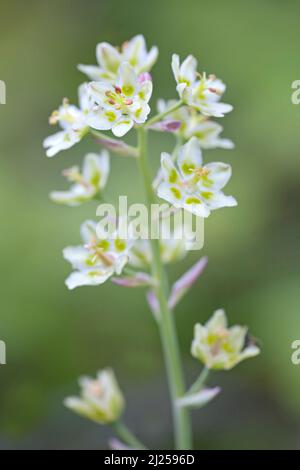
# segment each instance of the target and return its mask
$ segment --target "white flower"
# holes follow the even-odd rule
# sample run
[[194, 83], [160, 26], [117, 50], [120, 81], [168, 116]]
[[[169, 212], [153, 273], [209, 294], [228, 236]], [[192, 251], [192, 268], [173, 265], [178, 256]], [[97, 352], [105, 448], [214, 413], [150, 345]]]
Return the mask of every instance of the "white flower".
[[207, 79], [205, 71], [202, 75], [196, 72], [197, 62], [195, 58], [189, 55], [180, 66], [180, 60], [178, 55], [174, 54], [172, 57], [172, 68], [177, 85], [176, 89], [182, 101], [198, 110], [204, 115], [208, 116], [223, 117], [225, 113], [229, 112], [233, 109], [231, 105], [219, 102], [221, 97], [225, 91], [226, 87], [222, 81], [218, 79], [213, 75], [209, 75]]
[[110, 424], [116, 422], [120, 417], [123, 412], [125, 404], [123, 396], [112, 370], [108, 369], [105, 369], [97, 373], [97, 378], [93, 379], [88, 377], [80, 377], [79, 382], [81, 392], [79, 397], [69, 397], [64, 400], [64, 404], [73, 411], [78, 414], [100, 424]]
[[221, 369], [228, 370], [232, 368], [237, 364], [243, 360], [258, 355], [260, 351], [258, 347], [252, 343], [247, 344], [247, 328], [239, 326], [227, 327], [227, 319], [224, 310], [216, 310], [211, 318], [203, 327], [200, 323], [195, 325], [195, 332], [194, 339], [192, 343], [191, 352], [193, 356], [201, 361], [208, 369]]
[[63, 175], [70, 181], [74, 183], [68, 191], [54, 191], [50, 193], [50, 198], [55, 202], [72, 206], [77, 206], [95, 197], [105, 187], [109, 172], [109, 153], [104, 149], [100, 154], [90, 153], [85, 156], [81, 173], [78, 166], [75, 166], [63, 171]]
[[66, 260], [70, 262], [75, 271], [66, 279], [66, 284], [69, 289], [73, 289], [79, 286], [89, 285], [93, 286], [102, 284], [114, 274], [120, 275], [124, 267], [128, 260], [128, 251], [130, 247], [129, 242], [125, 240], [121, 240], [118, 236], [117, 230], [109, 239], [104, 233], [101, 237], [97, 236], [100, 230], [96, 223], [92, 221], [87, 221], [81, 225], [81, 235], [83, 242], [83, 246], [72, 246], [68, 247], [63, 250], [63, 255]]
[[158, 55], [158, 49], [155, 45], [148, 53], [146, 46], [145, 40], [142, 35], [138, 35], [122, 45], [121, 49], [114, 47], [108, 43], [104, 42], [98, 44], [96, 48], [96, 58], [99, 66], [87, 65], [79, 65], [78, 68], [92, 80], [99, 81], [109, 81], [114, 83], [120, 64], [125, 61], [131, 65], [136, 73], [138, 75], [144, 72], [149, 72], [156, 60]]
[[177, 83], [177, 90], [181, 97], [184, 95], [184, 90], [189, 87], [190, 87], [196, 82], [197, 78], [197, 61], [194, 56], [188, 55], [184, 61], [180, 65], [180, 60], [178, 54], [173, 54], [172, 59], [172, 68], [175, 79]]
[[[157, 125], [154, 129], [158, 130], [162, 130], [167, 127], [168, 123], [177, 122], [177, 121], [181, 123], [180, 127], [173, 132], [184, 140], [189, 140], [192, 136], [196, 136], [202, 149], [222, 148], [231, 149], [235, 146], [231, 140], [221, 138], [220, 135], [223, 130], [222, 126], [202, 115], [193, 108], [187, 106], [183, 106], [178, 109], [167, 116], [162, 122]], [[162, 113], [171, 108], [176, 102], [175, 100], [163, 101], [165, 100], [159, 99], [157, 106], [158, 112]], [[159, 125], [163, 124], [161, 129]]]
[[79, 103], [79, 107], [70, 104], [68, 100], [64, 99], [62, 104], [58, 110], [54, 111], [50, 117], [49, 121], [51, 125], [59, 124], [62, 129], [62, 131], [56, 133], [46, 138], [43, 143], [47, 156], [51, 157], [55, 155], [59, 152], [67, 149], [79, 142], [88, 131], [88, 119], [91, 108], [91, 104], [88, 92], [88, 85], [85, 83], [80, 86], [78, 91]]
[[119, 68], [117, 78], [114, 85], [104, 82], [92, 82], [90, 85], [91, 94], [97, 106], [94, 108], [97, 112], [94, 118], [89, 121], [90, 126], [99, 130], [107, 130], [111, 129], [114, 135], [120, 137], [127, 133], [133, 126], [135, 122], [139, 124], [145, 122], [150, 111], [149, 102], [152, 92], [152, 83], [150, 80], [140, 81], [131, 65], [127, 62], [123, 62]]
[[159, 197], [167, 201], [176, 207], [184, 209], [196, 215], [203, 217], [209, 216], [211, 211], [223, 207], [229, 207], [237, 205], [236, 199], [231, 196], [226, 196], [221, 190], [227, 183], [231, 176], [231, 169], [230, 165], [220, 162], [210, 163], [202, 166], [202, 158], [200, 146], [196, 137], [192, 137], [187, 143], [178, 150], [177, 166], [174, 164], [170, 155], [162, 152], [161, 161], [163, 180], [159, 185], [157, 189], [157, 193]]

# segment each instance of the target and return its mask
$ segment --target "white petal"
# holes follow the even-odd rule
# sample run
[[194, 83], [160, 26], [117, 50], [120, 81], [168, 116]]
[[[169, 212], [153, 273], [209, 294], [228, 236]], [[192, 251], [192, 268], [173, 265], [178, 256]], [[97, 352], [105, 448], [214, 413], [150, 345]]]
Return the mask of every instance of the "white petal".
[[138, 96], [141, 100], [146, 102], [147, 104], [150, 99], [152, 94], [153, 86], [152, 81], [146, 81], [142, 83], [138, 92]]
[[80, 271], [75, 271], [66, 279], [65, 283], [67, 287], [71, 290], [77, 287], [87, 285], [93, 286], [102, 284], [110, 277], [112, 276], [113, 272], [112, 268], [103, 269], [95, 268], [90, 268]]
[[93, 112], [89, 114], [87, 121], [88, 125], [94, 129], [96, 129], [100, 131], [106, 131], [112, 128], [113, 124], [117, 122], [121, 115], [119, 111], [115, 111], [114, 109], [100, 109], [97, 111], [93, 111]]
[[225, 330], [227, 327], [227, 318], [224, 309], [217, 309], [213, 314], [213, 315], [209, 321], [205, 325], [208, 330], [212, 332], [216, 332], [221, 330]]
[[47, 148], [46, 153], [47, 157], [52, 157], [61, 151], [70, 148], [81, 140], [79, 134], [71, 130], [69, 131], [61, 131], [54, 134], [46, 138], [43, 143], [44, 148]]
[[86, 261], [89, 254], [88, 250], [81, 246], [68, 246], [70, 247], [66, 247], [63, 251], [63, 255], [64, 259], [71, 263], [72, 267], [75, 269], [82, 269], [86, 268]]
[[123, 59], [129, 62], [132, 67], [136, 68], [140, 73], [140, 65], [143, 65], [145, 60], [147, 56], [146, 44], [143, 35], [137, 35], [127, 42], [123, 44], [122, 50], [123, 52]]
[[233, 348], [237, 351], [241, 351], [243, 349], [245, 342], [245, 338], [247, 333], [247, 329], [248, 328], [237, 325], [234, 326], [228, 329], [229, 333], [228, 341]]
[[218, 209], [224, 207], [233, 207], [237, 205], [237, 203], [236, 199], [232, 196], [228, 196], [224, 194], [224, 193], [220, 191], [216, 192], [206, 191], [207, 192], [202, 191], [201, 196], [206, 205], [212, 210]]
[[78, 184], [71, 187], [69, 191], [54, 191], [50, 193], [50, 199], [55, 202], [59, 204], [64, 204], [72, 207], [77, 206], [88, 200], [93, 197], [94, 191], [89, 190], [83, 186]]
[[89, 85], [86, 83], [84, 83], [80, 85], [78, 89], [78, 98], [81, 110], [86, 111], [90, 109], [92, 104], [91, 99], [89, 88]]
[[117, 84], [121, 89], [123, 94], [127, 97], [131, 97], [135, 95], [137, 88], [138, 83], [137, 76], [134, 70], [131, 65], [127, 62], [123, 62], [120, 66], [119, 68], [117, 80]]
[[207, 218], [210, 214], [210, 210], [206, 203], [196, 194], [190, 194], [192, 195], [187, 195], [184, 200], [184, 206], [183, 204], [184, 209], [193, 214], [197, 216]]
[[122, 255], [117, 256], [117, 257], [114, 264], [114, 268], [117, 275], [120, 275], [122, 272], [125, 265], [127, 264], [128, 260], [128, 255], [126, 254]]
[[218, 139], [217, 142], [217, 147], [225, 149], [233, 149], [235, 146], [234, 142], [233, 142], [229, 139]]
[[181, 99], [186, 103], [188, 102], [187, 85], [186, 83], [181, 83], [176, 86], [176, 89]]
[[155, 62], [156, 62], [158, 55], [158, 48], [155, 46], [153, 46], [147, 55], [138, 68], [139, 73], [149, 71], [152, 67]]
[[223, 93], [224, 95], [225, 89], [226, 91], [226, 86], [220, 79], [216, 78], [212, 79], [214, 80], [208, 79], [209, 87], [215, 89], [217, 93], [214, 93], [214, 97], [215, 96], [220, 98]]
[[121, 56], [117, 49], [108, 43], [102, 42], [97, 45], [96, 50], [96, 57], [99, 64], [103, 69], [116, 74], [118, 70], [119, 66], [121, 62]]
[[166, 111], [171, 105], [170, 104], [168, 100], [168, 102], [165, 100], [160, 98], [157, 102], [157, 109], [158, 113], [162, 113]]
[[109, 172], [109, 166], [110, 168], [109, 159], [109, 154], [105, 149], [100, 154], [92, 153], [87, 154], [84, 159], [83, 168], [83, 174], [84, 180], [90, 183], [94, 187], [96, 191], [105, 187]]
[[205, 388], [196, 393], [192, 394], [188, 394], [183, 397], [179, 399], [177, 399], [177, 405], [181, 407], [192, 408], [200, 408], [204, 406], [210, 402], [212, 400], [220, 393], [221, 389], [219, 387], [216, 387], [212, 388]]
[[196, 60], [194, 56], [190, 55], [188, 55], [181, 65], [180, 68], [180, 79], [186, 81], [188, 85], [191, 85], [196, 79], [197, 60]]
[[129, 111], [128, 115], [131, 116], [134, 121], [135, 122], [140, 124], [145, 122], [150, 112], [150, 107], [147, 103], [141, 101], [137, 102], [136, 102], [132, 105], [128, 106], [128, 111]]
[[102, 106], [107, 102], [107, 92], [114, 92], [114, 90], [112, 86], [104, 82], [98, 82], [94, 81], [89, 84], [89, 91], [91, 95], [98, 104]]
[[208, 175], [201, 178], [199, 182], [199, 188], [203, 189], [204, 191], [208, 189], [210, 190], [217, 191], [223, 188], [227, 183], [231, 177], [232, 174], [231, 165], [220, 162], [214, 162], [208, 164], [204, 166], [204, 169], [208, 170]]
[[194, 135], [199, 140], [201, 148], [207, 149], [212, 148], [222, 148], [231, 149], [235, 147], [232, 141], [228, 139], [223, 139], [219, 137], [219, 136], [223, 129], [219, 124], [213, 121], [206, 121], [202, 122], [202, 118], [199, 122], [193, 122], [193, 120], [190, 121], [190, 126], [188, 127], [186, 132], [188, 136]]
[[185, 193], [180, 187], [175, 184], [170, 184], [166, 182], [161, 182], [163, 183], [160, 183], [157, 189], [157, 194], [160, 198], [165, 200], [173, 205], [178, 208], [183, 208], [184, 204]]
[[178, 84], [179, 80], [180, 62], [179, 56], [177, 54], [173, 54], [172, 56], [172, 60], [171, 64], [173, 73], [176, 81]]
[[88, 418], [93, 419], [93, 410], [91, 406], [84, 400], [80, 398], [76, 397], [67, 397], [64, 401], [64, 405], [76, 413], [77, 413]]
[[183, 176], [186, 177], [191, 175], [195, 169], [201, 167], [202, 163], [202, 155], [200, 146], [198, 141], [196, 137], [192, 137], [186, 144], [179, 149], [178, 154], [178, 165], [180, 169]]
[[81, 225], [80, 229], [80, 233], [84, 244], [90, 244], [91, 242], [95, 242], [97, 239], [97, 223], [91, 220], [87, 220]]
[[125, 118], [120, 120], [115, 124], [113, 125], [112, 130], [113, 134], [118, 137], [122, 137], [123, 136], [133, 127], [134, 123], [132, 119], [123, 117]]
[[87, 65], [79, 64], [77, 68], [83, 73], [91, 80], [96, 81], [102, 81], [110, 79], [113, 80], [114, 76], [112, 73], [112, 75], [108, 72], [104, 71], [104, 70], [97, 66], [91, 65]]
[[240, 353], [240, 358], [239, 362], [247, 358], [250, 358], [255, 356], [259, 354], [260, 353], [260, 349], [255, 345], [251, 345], [249, 346], [243, 350], [241, 354]]
[[165, 181], [171, 184], [174, 184], [179, 182], [181, 178], [172, 160], [172, 157], [167, 153], [163, 152], [161, 155], [161, 166], [163, 177]]
[[232, 111], [233, 107], [232, 105], [223, 103], [217, 103], [219, 102], [215, 103], [210, 103], [205, 107], [201, 107], [199, 108], [200, 110], [204, 115], [218, 117], [222, 117], [227, 113]]

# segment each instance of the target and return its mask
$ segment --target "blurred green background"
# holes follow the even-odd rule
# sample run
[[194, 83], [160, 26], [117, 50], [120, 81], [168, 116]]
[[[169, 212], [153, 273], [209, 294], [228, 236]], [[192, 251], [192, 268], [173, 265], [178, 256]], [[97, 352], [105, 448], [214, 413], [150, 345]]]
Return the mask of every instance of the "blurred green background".
[[[98, 148], [89, 139], [50, 160], [45, 157], [41, 141], [54, 130], [48, 127], [47, 117], [65, 95], [75, 100], [78, 86], [85, 78], [76, 68], [77, 63], [95, 63], [95, 45], [102, 40], [117, 44], [139, 33], [144, 33], [148, 46], [158, 44], [160, 57], [153, 71], [154, 87], [153, 108], [158, 97], [171, 98], [177, 96], [170, 66], [171, 53], [178, 52], [182, 57], [191, 52], [198, 58], [200, 67], [221, 77], [228, 86], [224, 101], [234, 105], [234, 112], [222, 120], [224, 135], [236, 143], [235, 151], [217, 150], [204, 152], [204, 159], [225, 161], [233, 164], [233, 177], [227, 192], [235, 195], [240, 203], [237, 209], [216, 211], [205, 224], [205, 254], [209, 255], [209, 267], [175, 312], [188, 379], [192, 381], [200, 366], [188, 355], [195, 321], [205, 321], [215, 308], [224, 307], [232, 323], [248, 324], [262, 346], [262, 356], [242, 364], [231, 372], [214, 375], [211, 382], [222, 385], [224, 391], [207, 409], [194, 412], [197, 448], [300, 448], [300, 368], [291, 364], [291, 341], [300, 338], [300, 223], [299, 219], [300, 181], [299, 141], [300, 107], [291, 104], [291, 82], [300, 78], [299, 57], [299, 26], [300, 4], [291, 0], [213, 1], [73, 0], [1, 1], [0, 30], [0, 78], [7, 84], [7, 104], [0, 107], [1, 295], [0, 338], [7, 343], [7, 365], [0, 368], [0, 448], [105, 448], [110, 432], [85, 421], [64, 409], [61, 402], [65, 396], [77, 392], [76, 377], [108, 365], [114, 368], [127, 397], [127, 419], [133, 429], [153, 448], [170, 446], [171, 434], [169, 406], [160, 346], [155, 324], [145, 304], [143, 291], [122, 289], [109, 283], [96, 288], [82, 288], [69, 292], [63, 283], [71, 267], [61, 258], [62, 247], [79, 242], [79, 226], [82, 221], [95, 215], [94, 203], [77, 209], [56, 206], [47, 199], [50, 190], [64, 188], [61, 170], [80, 161], [86, 151]], [[142, 189], [133, 161], [115, 157], [108, 192], [112, 198], [128, 193], [131, 201], [141, 200]], [[152, 136], [153, 168], [158, 165], [160, 151], [170, 149], [171, 139], [157, 134]], [[175, 280], [201, 253], [191, 253], [184, 262], [171, 266], [170, 277]]]

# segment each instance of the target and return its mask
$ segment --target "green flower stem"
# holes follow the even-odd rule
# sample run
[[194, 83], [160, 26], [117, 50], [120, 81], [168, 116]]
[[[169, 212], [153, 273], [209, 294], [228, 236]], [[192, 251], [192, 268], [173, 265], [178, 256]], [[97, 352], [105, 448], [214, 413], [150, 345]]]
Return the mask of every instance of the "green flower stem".
[[126, 444], [134, 449], [141, 450], [145, 450], [146, 448], [127, 427], [123, 422], [119, 421], [115, 423], [112, 426], [114, 430], [120, 439]]
[[160, 121], [169, 114], [176, 111], [178, 109], [182, 106], [183, 102], [181, 100], [177, 102], [172, 106], [165, 111], [156, 115], [152, 118], [148, 120], [146, 125], [144, 126], [147, 128], [148, 128], [155, 123]]
[[187, 393], [188, 394], [192, 394], [197, 392], [201, 390], [205, 384], [207, 380], [210, 370], [206, 367], [204, 367], [201, 372], [199, 376], [192, 386], [190, 388]]
[[[173, 316], [168, 307], [168, 280], [161, 260], [160, 251], [159, 240], [151, 239], [151, 245], [153, 261], [152, 264], [152, 272], [153, 276], [157, 281], [157, 285], [154, 289], [160, 306], [160, 313], [158, 317], [158, 323], [163, 349], [172, 404], [172, 410], [174, 425], [175, 441], [177, 449], [190, 449], [192, 444], [192, 438], [190, 418], [188, 411], [183, 408], [177, 407], [176, 400], [184, 395], [185, 391], [185, 387], [175, 325]], [[152, 188], [152, 184], [148, 165], [147, 152], [147, 130], [141, 126], [138, 130], [139, 148], [140, 155], [138, 160], [140, 165], [140, 172], [143, 179], [146, 195], [148, 207], [155, 202], [155, 196]]]

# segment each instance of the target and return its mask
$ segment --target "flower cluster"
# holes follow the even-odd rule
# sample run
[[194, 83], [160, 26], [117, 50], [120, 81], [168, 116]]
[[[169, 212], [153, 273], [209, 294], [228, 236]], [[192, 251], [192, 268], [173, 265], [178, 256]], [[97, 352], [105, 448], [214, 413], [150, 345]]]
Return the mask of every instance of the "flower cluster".
[[129, 62], [124, 62], [120, 65], [115, 82], [112, 84], [105, 82], [91, 82], [90, 87], [91, 98], [94, 103], [93, 109], [94, 113], [93, 118], [89, 120], [92, 128], [99, 130], [112, 130], [113, 134], [118, 137], [122, 137], [132, 128], [134, 124], [141, 124], [145, 122], [150, 111], [149, 102], [152, 92], [152, 81], [149, 79], [139, 78]]
[[145, 76], [150, 71], [158, 56], [158, 48], [154, 45], [148, 53], [145, 41], [143, 35], [138, 35], [126, 42], [120, 48], [114, 47], [110, 44], [105, 42], [99, 43], [96, 48], [96, 57], [98, 64], [97, 66], [89, 65], [78, 65], [79, 70], [86, 74], [91, 80], [98, 81], [102, 81], [114, 83], [120, 66], [124, 62], [128, 62], [138, 76]]
[[75, 246], [71, 246], [64, 249], [63, 254], [64, 258], [70, 262], [75, 271], [66, 279], [66, 284], [69, 289], [74, 289], [75, 287], [87, 285], [99, 285], [103, 283], [108, 279], [115, 274], [120, 274], [128, 260], [128, 256], [129, 244], [127, 240], [123, 240], [118, 237], [118, 233], [113, 233], [109, 240], [104, 232], [101, 237], [100, 229], [94, 221], [87, 221], [81, 225], [81, 234], [83, 245]]
[[172, 69], [177, 85], [176, 89], [182, 101], [186, 104], [200, 111], [203, 115], [207, 116], [222, 117], [233, 109], [231, 105], [222, 103], [221, 104], [220, 100], [226, 89], [225, 84], [214, 75], [210, 75], [207, 77], [206, 73], [201, 74], [197, 72], [197, 60], [190, 54], [180, 65], [180, 60], [178, 55], [174, 54], [172, 58]]
[[[183, 235], [185, 220], [175, 223], [175, 216], [178, 211], [191, 214], [192, 219], [206, 218], [216, 209], [237, 206], [236, 198], [223, 192], [232, 175], [231, 165], [221, 162], [203, 162], [202, 150], [215, 148], [230, 149], [234, 146], [230, 139], [221, 138], [222, 126], [211, 118], [221, 118], [233, 108], [220, 100], [226, 89], [224, 83], [213, 75], [197, 72], [197, 61], [191, 54], [181, 63], [178, 55], [173, 55], [171, 65], [175, 79], [179, 100], [158, 100], [158, 114], [148, 120], [151, 110], [149, 104], [153, 88], [150, 70], [159, 55], [156, 45], [148, 51], [143, 36], [138, 35], [118, 48], [104, 42], [97, 45], [96, 51], [97, 65], [79, 65], [79, 70], [87, 75], [90, 81], [79, 86], [79, 105], [75, 106], [65, 99], [60, 107], [50, 115], [50, 125], [58, 124], [61, 130], [43, 141], [48, 158], [70, 148], [89, 134], [105, 149], [84, 155], [82, 166], [74, 165], [62, 172], [71, 185], [68, 190], [51, 192], [50, 197], [54, 202], [70, 206], [76, 206], [95, 200], [99, 202], [106, 200], [104, 193], [110, 172], [110, 158], [108, 150], [118, 155], [135, 157], [140, 163], [139, 168], [146, 188], [148, 209], [157, 198], [168, 202], [166, 211], [159, 215], [167, 227], [173, 221], [170, 237], [164, 238], [161, 233], [158, 240], [133, 237], [133, 224], [130, 220], [127, 238], [122, 230], [122, 214], [117, 214], [113, 222], [114, 230], [107, 233], [100, 224], [87, 219], [81, 226], [82, 244], [65, 248], [62, 255], [71, 265], [73, 271], [65, 281], [69, 290], [81, 286], [97, 286], [110, 279], [116, 284], [127, 287], [147, 287], [146, 298], [157, 322], [162, 337], [177, 333], [170, 322], [171, 312], [206, 269], [207, 257], [199, 260], [171, 286], [170, 293], [166, 288], [164, 265], [180, 260], [187, 255], [188, 248]], [[217, 310], [205, 325], [197, 324], [191, 350], [192, 355], [204, 364], [203, 373], [183, 396], [184, 383], [179, 364], [175, 364], [177, 352], [164, 347], [166, 355], [170, 354], [168, 364], [176, 368], [177, 383], [171, 384], [177, 395], [173, 405], [177, 415], [178, 408], [203, 407], [219, 393], [219, 388], [204, 388], [207, 370], [229, 370], [243, 360], [257, 355], [260, 351], [248, 335], [246, 328], [239, 326], [228, 328], [224, 310]], [[107, 369], [98, 373], [96, 380], [85, 378], [80, 379], [81, 397], [68, 397], [64, 404], [79, 414], [101, 424], [115, 424], [128, 445], [141, 448], [138, 440], [119, 422], [124, 408], [124, 400], [112, 371]], [[146, 133], [152, 130], [173, 133], [177, 140], [172, 153], [162, 152], [160, 166], [152, 187], [146, 155]], [[134, 128], [138, 131], [140, 145], [132, 146], [119, 139]], [[170, 336], [168, 344], [177, 345]], [[180, 442], [178, 448], [183, 449], [186, 442]], [[174, 374], [168, 374], [171, 381]]]
[[140, 124], [145, 122], [150, 111], [149, 102], [152, 92], [152, 81], [149, 71], [157, 59], [158, 51], [155, 46], [147, 53], [144, 37], [139, 35], [123, 45], [121, 51], [107, 43], [98, 44], [96, 54], [99, 66], [88, 66], [80, 65], [79, 69], [85, 73], [93, 81], [89, 83], [83, 83], [79, 88], [79, 106], [72, 105], [65, 97], [61, 106], [51, 114], [49, 121], [52, 125], [59, 124], [62, 130], [44, 140], [47, 156], [51, 157], [63, 150], [68, 149], [80, 141], [91, 129], [104, 130], [112, 130], [113, 134], [119, 137], [127, 133], [134, 124]]
[[176, 167], [171, 156], [167, 153], [163, 153], [161, 157], [161, 163], [163, 180], [157, 188], [157, 193], [159, 197], [166, 200], [176, 207], [187, 210], [200, 217], [208, 217], [213, 210], [223, 207], [231, 207], [237, 204], [235, 198], [231, 196], [226, 196], [221, 190], [227, 183], [231, 176], [231, 169], [230, 165], [218, 162], [202, 165], [202, 157], [200, 145], [196, 137], [192, 137], [184, 146], [179, 149], [176, 161]]

